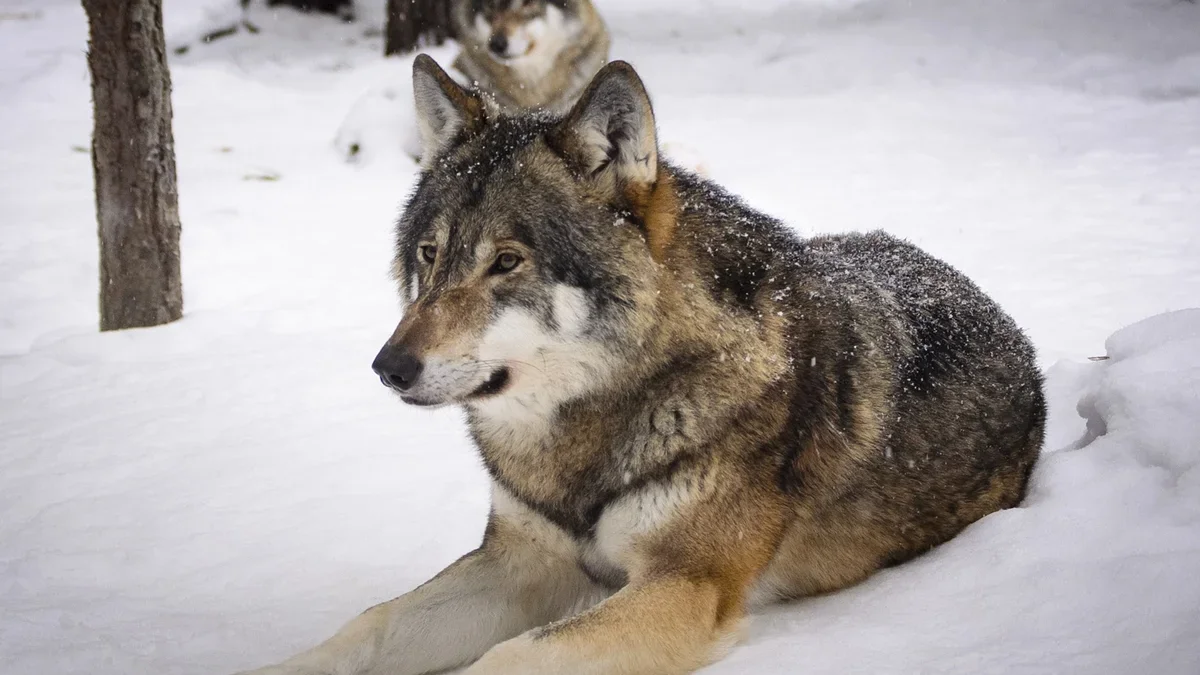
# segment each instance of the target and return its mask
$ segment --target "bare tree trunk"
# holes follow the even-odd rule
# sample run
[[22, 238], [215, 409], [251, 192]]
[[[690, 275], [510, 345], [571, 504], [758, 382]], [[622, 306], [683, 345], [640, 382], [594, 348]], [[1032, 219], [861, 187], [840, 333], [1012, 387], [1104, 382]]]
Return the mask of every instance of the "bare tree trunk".
[[82, 0], [90, 25], [88, 60], [92, 78], [94, 125], [92, 150], [100, 247], [100, 327], [102, 331], [167, 323], [182, 317], [182, 297], [179, 243], [180, 236], [170, 94], [170, 79], [166, 61], [160, 0]]
[[408, 52], [413, 50], [423, 43], [441, 44], [448, 38], [455, 37], [451, 17], [451, 0], [388, 0], [385, 42], [385, 55]]

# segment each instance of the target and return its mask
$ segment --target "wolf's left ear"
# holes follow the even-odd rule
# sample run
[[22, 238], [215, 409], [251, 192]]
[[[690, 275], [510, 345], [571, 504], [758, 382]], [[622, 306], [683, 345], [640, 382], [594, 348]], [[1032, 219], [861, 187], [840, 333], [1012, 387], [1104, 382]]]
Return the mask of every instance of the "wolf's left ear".
[[414, 97], [422, 146], [422, 168], [428, 168], [433, 158], [440, 153], [462, 132], [474, 133], [483, 127], [486, 119], [486, 104], [477, 92], [467, 90], [459, 85], [427, 54], [419, 54], [414, 61], [413, 68]]
[[596, 182], [596, 186], [609, 197], [618, 197], [627, 191], [643, 192], [655, 182], [658, 172], [658, 159], [654, 116], [649, 98], [642, 82], [632, 66], [623, 61], [612, 61], [601, 69], [554, 133], [553, 140], [559, 149], [581, 174]]

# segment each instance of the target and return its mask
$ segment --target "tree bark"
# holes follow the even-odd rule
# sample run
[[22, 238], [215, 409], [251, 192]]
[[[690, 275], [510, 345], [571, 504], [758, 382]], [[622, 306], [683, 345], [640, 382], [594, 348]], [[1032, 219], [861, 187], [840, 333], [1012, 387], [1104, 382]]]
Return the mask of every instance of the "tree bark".
[[422, 44], [440, 44], [448, 38], [455, 37], [451, 17], [451, 0], [388, 0], [385, 42], [385, 55], [410, 52]]
[[92, 81], [94, 120], [92, 149], [100, 251], [100, 327], [102, 331], [163, 324], [182, 317], [182, 294], [179, 243], [180, 236], [169, 76], [166, 60], [160, 0], [83, 0], [90, 30], [88, 60]]

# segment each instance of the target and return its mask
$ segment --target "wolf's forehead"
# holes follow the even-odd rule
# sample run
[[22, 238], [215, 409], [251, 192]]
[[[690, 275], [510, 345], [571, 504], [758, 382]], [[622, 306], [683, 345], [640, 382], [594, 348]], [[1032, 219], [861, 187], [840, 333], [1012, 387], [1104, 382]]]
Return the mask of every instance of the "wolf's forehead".
[[477, 198], [461, 201], [434, 216], [431, 230], [435, 238], [455, 250], [474, 250], [481, 244], [485, 244], [496, 239], [514, 237], [515, 222], [520, 220], [521, 207], [507, 198], [505, 193], [491, 194], [485, 193]]
[[458, 177], [484, 179], [494, 171], [519, 168], [521, 157], [550, 130], [556, 119], [545, 112], [535, 112], [512, 117], [503, 115], [489, 121], [482, 132], [459, 145], [449, 161], [443, 168]]
[[439, 169], [444, 182], [440, 191], [452, 197], [452, 210], [485, 221], [508, 218], [515, 212], [529, 211], [558, 191], [551, 187], [567, 180], [568, 176], [546, 147], [536, 141], [536, 134], [514, 134], [501, 134], [477, 140], [459, 149], [454, 161]]
[[511, 230], [521, 223], [543, 219], [551, 212], [562, 211], [570, 206], [562, 203], [570, 178], [561, 162], [547, 146], [537, 141], [555, 120], [550, 118], [528, 117], [494, 120], [484, 133], [459, 144], [431, 167], [408, 205], [404, 241], [414, 247], [418, 239], [437, 239], [444, 244], [450, 240], [473, 247], [481, 239], [499, 237], [519, 238]]

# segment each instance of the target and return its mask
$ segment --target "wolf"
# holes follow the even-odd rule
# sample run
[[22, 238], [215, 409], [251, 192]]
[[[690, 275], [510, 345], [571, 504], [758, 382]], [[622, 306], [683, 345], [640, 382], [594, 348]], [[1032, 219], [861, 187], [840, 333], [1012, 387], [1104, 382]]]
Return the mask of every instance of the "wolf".
[[451, 8], [451, 19], [462, 50], [452, 66], [470, 82], [492, 94], [500, 106], [513, 111], [536, 108], [545, 108], [562, 112], [573, 103], [593, 76], [608, 60], [610, 37], [606, 26], [590, 0], [455, 0]]
[[1045, 400], [1032, 346], [1011, 318], [964, 275], [914, 246], [881, 232], [804, 238], [713, 183], [681, 170], [659, 155], [652, 104], [634, 68], [619, 60], [603, 67], [567, 114], [507, 114], [478, 92], [457, 86], [430, 58], [415, 61], [414, 88], [429, 160], [399, 220], [394, 265], [406, 311], [372, 364], [384, 384], [412, 406], [461, 406], [491, 481], [491, 509], [481, 544], [418, 589], [367, 610], [328, 641], [257, 675], [415, 674], [467, 665], [468, 675], [687, 674], [719, 658], [735, 643], [748, 612], [767, 603], [835, 591], [945, 543], [973, 522], [1021, 502], [1043, 441]]

